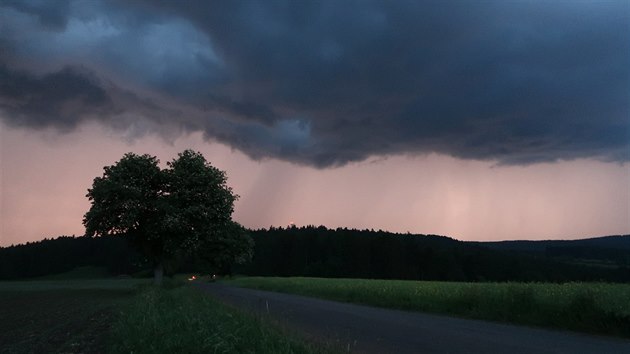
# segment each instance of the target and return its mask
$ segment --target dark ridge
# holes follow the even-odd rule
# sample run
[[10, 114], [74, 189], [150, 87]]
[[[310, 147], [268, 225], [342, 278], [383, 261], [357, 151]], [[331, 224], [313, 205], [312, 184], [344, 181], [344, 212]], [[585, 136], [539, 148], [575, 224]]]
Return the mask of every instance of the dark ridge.
[[[552, 282], [585, 281], [630, 282], [630, 235], [612, 236], [566, 241], [532, 241], [466, 242], [443, 236], [393, 233], [381, 230], [361, 230], [344, 228], [330, 229], [323, 226], [306, 226], [249, 230], [255, 244], [253, 261], [248, 264], [218, 271], [222, 273], [269, 276], [302, 276], [461, 281], [529, 281]], [[91, 266], [105, 267], [112, 275], [134, 273], [149, 267], [146, 261], [120, 237], [93, 238], [62, 236], [58, 238], [0, 248], [0, 279], [21, 279], [66, 272], [78, 267]], [[171, 271], [197, 272], [202, 270], [195, 259], [180, 259]]]

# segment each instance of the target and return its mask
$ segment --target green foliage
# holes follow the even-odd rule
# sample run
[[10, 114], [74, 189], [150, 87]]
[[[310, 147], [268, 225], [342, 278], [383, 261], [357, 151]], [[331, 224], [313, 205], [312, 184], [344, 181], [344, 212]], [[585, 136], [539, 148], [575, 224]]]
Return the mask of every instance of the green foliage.
[[207, 239], [199, 245], [195, 260], [195, 269], [210, 274], [232, 274], [231, 266], [234, 264], [243, 264], [249, 262], [253, 255], [254, 243], [247, 230], [237, 223], [232, 222], [227, 224], [224, 228], [213, 233], [213, 237]]
[[157, 158], [147, 155], [139, 155], [128, 153], [114, 165], [104, 167], [104, 176], [95, 178], [92, 187], [88, 191], [87, 196], [91, 203], [91, 207], [84, 217], [83, 222], [86, 228], [86, 236], [123, 235], [156, 263], [161, 263], [169, 249], [164, 245], [167, 237], [163, 231], [163, 222], [165, 214], [163, 199], [163, 191], [164, 177]]
[[558, 328], [595, 333], [630, 337], [630, 284], [580, 283], [553, 284], [533, 283], [468, 283], [354, 279], [290, 278], [248, 277], [231, 280], [231, 284], [259, 289], [290, 293], [381, 307], [437, 313], [480, 319]]
[[215, 238], [220, 233], [224, 233], [225, 229], [232, 223], [231, 218], [234, 208], [234, 203], [238, 197], [227, 184], [226, 174], [208, 163], [200, 153], [187, 150], [179, 155], [177, 159], [167, 163], [169, 169], [164, 170], [164, 177], [166, 182], [163, 187], [165, 208], [167, 209], [163, 226], [164, 230], [168, 232], [172, 239], [177, 240], [179, 248], [188, 251], [194, 250], [207, 239]]
[[185, 287], [181, 287], [170, 290], [149, 288], [140, 293], [122, 312], [113, 329], [112, 353], [308, 353], [325, 352], [322, 349], [305, 344], [288, 336], [266, 322], [223, 305], [198, 291]]
[[100, 236], [112, 234], [123, 234], [150, 238], [159, 236], [161, 211], [159, 205], [163, 180], [157, 158], [147, 155], [140, 156], [132, 153], [127, 153], [115, 165], [104, 167], [104, 175], [94, 179], [92, 188], [88, 189], [87, 197], [93, 205], [84, 217], [84, 222], [87, 236]]
[[[220, 257], [224, 262], [246, 260], [251, 252], [246, 237], [239, 229], [234, 236], [240, 243], [234, 243], [228, 231], [237, 230], [231, 217], [237, 197], [227, 183], [226, 173], [212, 166], [200, 153], [187, 150], [167, 164], [168, 168], [161, 170], [157, 158], [147, 155], [125, 154], [122, 159], [112, 166], [105, 167], [103, 177], [97, 177], [87, 195], [92, 204], [84, 219], [87, 236], [122, 235], [141, 250], [156, 266], [156, 282], [160, 281], [162, 266], [171, 264], [184, 255], [198, 252], [201, 248], [208, 258]], [[229, 252], [231, 256], [226, 258], [218, 252]], [[217, 244], [221, 247], [210, 247]]]

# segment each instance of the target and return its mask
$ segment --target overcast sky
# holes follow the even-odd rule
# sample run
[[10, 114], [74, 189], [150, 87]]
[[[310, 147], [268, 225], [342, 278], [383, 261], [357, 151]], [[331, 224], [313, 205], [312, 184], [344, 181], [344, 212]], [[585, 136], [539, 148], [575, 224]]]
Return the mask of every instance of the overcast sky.
[[179, 1], [7, 1], [0, 2], [0, 246], [68, 234], [83, 234], [81, 219], [89, 206], [84, 194], [94, 178], [128, 151], [156, 155], [165, 163], [186, 147], [201, 151], [217, 167], [227, 171], [230, 184], [240, 196], [234, 219], [249, 227], [315, 224], [442, 234], [469, 240], [572, 238], [630, 232], [630, 1], [555, 2], [545, 1]]

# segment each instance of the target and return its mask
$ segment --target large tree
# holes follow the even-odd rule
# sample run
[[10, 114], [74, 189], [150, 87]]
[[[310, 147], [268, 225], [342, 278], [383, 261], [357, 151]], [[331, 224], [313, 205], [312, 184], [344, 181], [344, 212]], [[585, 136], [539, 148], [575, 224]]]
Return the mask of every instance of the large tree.
[[167, 169], [160, 169], [158, 159], [152, 156], [129, 153], [114, 165], [105, 167], [103, 177], [97, 177], [87, 195], [93, 205], [83, 218], [87, 236], [116, 235], [124, 236], [153, 262], [155, 282], [159, 284], [162, 280], [164, 264], [183, 254], [196, 254], [203, 252], [202, 258], [230, 259], [234, 261], [244, 261], [251, 257], [251, 241], [235, 229], [231, 217], [237, 197], [228, 185], [226, 173], [214, 167], [198, 152], [187, 150], [167, 164]]
[[248, 231], [236, 222], [230, 222], [226, 226], [217, 232], [213, 233], [211, 237], [205, 238], [199, 244], [199, 248], [195, 255], [194, 259], [196, 267], [209, 273], [232, 274], [232, 264], [242, 264], [250, 260], [253, 255], [254, 241], [250, 236]]

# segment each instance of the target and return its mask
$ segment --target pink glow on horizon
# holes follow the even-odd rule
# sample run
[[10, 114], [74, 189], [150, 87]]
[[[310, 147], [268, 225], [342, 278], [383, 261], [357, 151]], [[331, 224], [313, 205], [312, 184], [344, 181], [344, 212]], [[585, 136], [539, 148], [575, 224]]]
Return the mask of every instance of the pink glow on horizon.
[[122, 141], [117, 134], [97, 125], [85, 125], [75, 132], [60, 135], [52, 132], [37, 132], [11, 128], [0, 124], [0, 247], [62, 235], [83, 234], [82, 217], [89, 207], [85, 194], [94, 177], [102, 175], [102, 166], [114, 164], [126, 151], [154, 154], [164, 163], [186, 148], [200, 150], [212, 164], [228, 173], [228, 182], [241, 197], [237, 203], [234, 218], [247, 227], [286, 226], [289, 219], [297, 226], [312, 224], [331, 227], [370, 228], [402, 232], [442, 234], [465, 240], [539, 239], [574, 238], [613, 234], [630, 233], [630, 164], [619, 164], [582, 160], [525, 166], [494, 167], [492, 162], [460, 160], [441, 155], [397, 156], [354, 164], [332, 169], [319, 170], [271, 159], [256, 162], [222, 144], [205, 142], [199, 134], [183, 136], [168, 144], [158, 137], [149, 135], [130, 141]]

